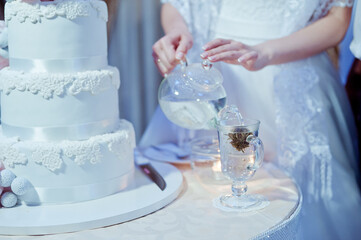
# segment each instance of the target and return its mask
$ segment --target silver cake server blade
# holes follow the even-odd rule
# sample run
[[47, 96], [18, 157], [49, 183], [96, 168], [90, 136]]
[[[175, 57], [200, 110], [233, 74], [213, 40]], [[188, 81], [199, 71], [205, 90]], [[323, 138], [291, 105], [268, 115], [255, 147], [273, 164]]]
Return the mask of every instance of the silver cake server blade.
[[136, 164], [144, 174], [150, 178], [162, 191], [166, 188], [166, 183], [164, 179], [159, 173], [151, 164], [148, 158], [147, 158], [137, 149], [134, 150], [135, 162]]

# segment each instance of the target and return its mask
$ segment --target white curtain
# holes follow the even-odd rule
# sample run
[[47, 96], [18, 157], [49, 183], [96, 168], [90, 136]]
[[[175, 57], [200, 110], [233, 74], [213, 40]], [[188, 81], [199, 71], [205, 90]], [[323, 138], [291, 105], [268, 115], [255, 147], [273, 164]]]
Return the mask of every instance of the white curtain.
[[119, 0], [110, 32], [109, 43], [109, 64], [118, 68], [120, 72], [121, 80], [121, 86], [119, 90], [119, 103], [120, 117], [128, 120], [133, 123], [136, 133], [137, 141], [139, 141], [158, 103], [157, 98], [157, 92], [159, 84], [162, 79], [153, 62], [152, 55], [152, 46], [160, 37], [162, 33], [160, 22], [160, 0]]

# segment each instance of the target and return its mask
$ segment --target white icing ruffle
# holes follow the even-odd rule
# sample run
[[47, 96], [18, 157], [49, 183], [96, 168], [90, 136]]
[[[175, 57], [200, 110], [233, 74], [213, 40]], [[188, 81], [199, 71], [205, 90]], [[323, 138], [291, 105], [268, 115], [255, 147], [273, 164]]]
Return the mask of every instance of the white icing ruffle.
[[15, 148], [12, 146], [15, 144], [20, 140], [17, 138], [10, 138], [5, 141], [0, 143], [0, 162], [7, 160], [6, 161], [7, 166], [11, 167], [12, 168], [17, 164], [26, 165], [28, 161], [28, 160], [25, 154], [21, 153]]
[[[63, 162], [61, 156], [61, 152], [62, 154], [61, 148], [60, 148], [54, 144], [44, 144], [46, 145], [38, 144], [34, 144], [33, 147], [33, 151], [31, 157], [36, 163], [42, 165], [51, 171], [55, 171], [62, 168]], [[4, 160], [5, 165], [8, 159], [4, 159]]]
[[42, 18], [50, 19], [55, 18], [59, 16], [64, 17], [70, 20], [76, 19], [78, 17], [84, 17], [89, 16], [92, 9], [96, 10], [99, 18], [103, 19], [104, 21], [108, 21], [108, 15], [107, 8], [106, 4], [102, 1], [98, 0], [55, 0], [51, 2], [42, 2], [39, 0], [34, 0], [30, 2], [25, 2], [21, 0], [14, 0], [10, 1], [6, 4], [5, 19], [7, 22], [15, 19], [20, 22], [24, 22], [28, 20], [33, 23], [41, 22]]
[[125, 148], [129, 148], [135, 141], [135, 137], [129, 129], [133, 129], [132, 124], [124, 120], [120, 120], [119, 128], [116, 132], [92, 137], [84, 141], [63, 141], [58, 143], [46, 142], [22, 142], [15, 138], [0, 138], [0, 161], [3, 161], [6, 166], [13, 168], [17, 165], [27, 165], [28, 161], [33, 161], [46, 168], [50, 171], [55, 172], [63, 167], [64, 163], [64, 157], [71, 159], [78, 165], [81, 166], [88, 163], [93, 164], [99, 164], [104, 158], [103, 152], [106, 151], [110, 152], [118, 156], [124, 156]]
[[82, 92], [86, 91], [93, 94], [97, 94], [112, 87], [118, 89], [120, 85], [119, 71], [114, 67], [109, 67], [109, 68], [96, 71], [89, 71], [74, 73], [27, 73], [9, 70], [11, 68], [6, 68], [0, 71], [0, 90], [5, 94], [11, 94], [11, 92], [15, 90], [22, 91], [28, 91], [34, 94], [38, 94], [44, 98], [47, 99], [54, 97], [53, 95], [60, 96], [66, 93], [72, 95], [76, 95]]

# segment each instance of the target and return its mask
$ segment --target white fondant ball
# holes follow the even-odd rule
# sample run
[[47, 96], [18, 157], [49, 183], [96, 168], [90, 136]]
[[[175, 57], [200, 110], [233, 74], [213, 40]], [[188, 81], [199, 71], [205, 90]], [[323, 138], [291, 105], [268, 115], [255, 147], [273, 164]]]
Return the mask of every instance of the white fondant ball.
[[1, 197], [1, 203], [3, 207], [9, 208], [13, 207], [17, 204], [17, 200], [18, 200], [16, 195], [14, 193], [10, 192], [8, 192], [4, 193]]
[[16, 177], [13, 181], [11, 185], [11, 189], [13, 193], [20, 196], [25, 194], [31, 187], [31, 186], [30, 182], [26, 179], [22, 177]]
[[9, 170], [7, 169], [5, 169], [0, 172], [0, 185], [4, 187], [10, 187], [12, 182], [16, 177], [16, 175]]

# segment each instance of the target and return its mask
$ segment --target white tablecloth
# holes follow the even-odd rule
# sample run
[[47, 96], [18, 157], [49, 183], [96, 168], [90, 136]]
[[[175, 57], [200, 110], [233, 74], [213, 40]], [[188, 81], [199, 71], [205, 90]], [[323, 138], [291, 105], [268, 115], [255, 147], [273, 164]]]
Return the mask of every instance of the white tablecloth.
[[162, 209], [150, 215], [128, 222], [108, 227], [72, 233], [43, 236], [1, 236], [0, 239], [53, 240], [75, 240], [84, 239], [89, 240], [102, 239], [106, 240], [125, 239], [139, 240], [148, 239], [155, 240], [170, 239], [174, 240], [181, 239], [215, 239], [219, 240], [224, 239], [230, 240], [235, 239], [294, 239], [297, 231], [299, 214], [302, 201], [302, 197], [295, 183], [281, 171], [270, 164], [266, 164], [258, 171], [253, 179], [248, 182], [249, 193], [256, 193], [265, 195], [270, 201], [270, 205], [260, 211], [245, 213], [225, 212], [213, 207], [212, 200], [220, 195], [231, 191], [230, 185], [209, 184], [188, 166], [177, 166], [184, 174], [184, 188], [181, 194], [174, 202]]

